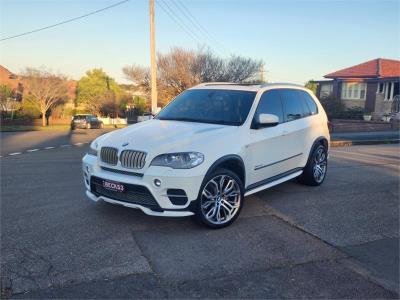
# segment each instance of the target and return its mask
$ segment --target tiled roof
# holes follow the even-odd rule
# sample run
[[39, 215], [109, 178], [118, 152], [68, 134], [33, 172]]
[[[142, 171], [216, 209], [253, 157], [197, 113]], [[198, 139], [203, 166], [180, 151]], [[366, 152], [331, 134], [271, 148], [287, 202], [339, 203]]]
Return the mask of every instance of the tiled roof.
[[400, 60], [395, 60], [378, 58], [358, 65], [347, 68], [328, 74], [323, 77], [328, 78], [375, 78], [396, 77], [400, 77]]
[[19, 82], [19, 80], [18, 76], [9, 71], [8, 69], [1, 65], [0, 66], [0, 84], [3, 84], [8, 85], [12, 88], [16, 88]]

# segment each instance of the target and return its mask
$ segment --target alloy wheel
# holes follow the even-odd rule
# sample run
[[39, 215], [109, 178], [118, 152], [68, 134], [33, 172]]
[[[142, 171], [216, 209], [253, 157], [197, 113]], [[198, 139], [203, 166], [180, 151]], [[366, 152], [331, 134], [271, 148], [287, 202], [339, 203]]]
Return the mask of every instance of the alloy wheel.
[[208, 181], [203, 188], [201, 196], [201, 211], [205, 219], [212, 224], [219, 225], [225, 224], [235, 217], [239, 210], [241, 205], [241, 191], [238, 182], [233, 178], [227, 175], [217, 175]]
[[324, 179], [326, 174], [327, 168], [327, 157], [325, 149], [321, 147], [317, 149], [317, 151], [314, 160], [313, 172], [314, 178], [317, 183], [321, 183]]

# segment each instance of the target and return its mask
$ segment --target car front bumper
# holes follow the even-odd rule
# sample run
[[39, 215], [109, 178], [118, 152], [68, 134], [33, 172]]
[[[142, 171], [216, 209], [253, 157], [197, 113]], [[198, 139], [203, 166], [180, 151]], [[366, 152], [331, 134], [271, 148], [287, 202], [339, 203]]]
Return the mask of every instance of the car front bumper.
[[[127, 207], [140, 209], [145, 213], [149, 215], [158, 216], [181, 217], [193, 215], [191, 208], [191, 203], [197, 198], [204, 175], [199, 175], [193, 176], [193, 171], [187, 170], [179, 170], [162, 167], [150, 167], [140, 176], [136, 176], [129, 174], [122, 174], [119, 172], [126, 172], [122, 168], [114, 167], [112, 171], [99, 164], [97, 157], [92, 155], [86, 154], [83, 159], [82, 168], [87, 197], [95, 202], [100, 201], [98, 200]], [[92, 177], [99, 179], [103, 179], [128, 185], [138, 186], [146, 188], [157, 203], [157, 207], [145, 205], [141, 203], [135, 203], [134, 199], [129, 201], [122, 201], [112, 196], [104, 194], [99, 194], [93, 185]], [[181, 205], [172, 204], [169, 191], [176, 189], [183, 190], [187, 198], [187, 202]], [[161, 185], [159, 187], [154, 184], [155, 179], [161, 180]]]

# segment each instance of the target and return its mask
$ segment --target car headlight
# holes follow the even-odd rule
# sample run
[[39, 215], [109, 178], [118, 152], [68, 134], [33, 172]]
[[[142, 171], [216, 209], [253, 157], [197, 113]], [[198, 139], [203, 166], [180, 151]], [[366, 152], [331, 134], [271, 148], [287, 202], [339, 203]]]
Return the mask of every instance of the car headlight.
[[87, 154], [95, 156], [99, 155], [98, 154], [97, 147], [98, 149], [98, 143], [96, 142], [92, 142], [90, 145], [89, 149], [87, 153]]
[[161, 166], [170, 167], [176, 169], [188, 169], [193, 168], [201, 164], [204, 160], [204, 156], [202, 153], [194, 152], [182, 152], [180, 153], [173, 153], [163, 154], [158, 156], [153, 159], [150, 165], [155, 166]]

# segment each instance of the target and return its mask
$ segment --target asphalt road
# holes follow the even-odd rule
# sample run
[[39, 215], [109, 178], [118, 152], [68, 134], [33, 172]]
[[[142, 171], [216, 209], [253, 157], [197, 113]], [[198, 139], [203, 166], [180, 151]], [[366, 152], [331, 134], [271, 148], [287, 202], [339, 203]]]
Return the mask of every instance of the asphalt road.
[[[161, 218], [146, 216], [141, 211], [100, 203], [95, 204], [85, 198], [81, 174], [81, 158], [89, 146], [70, 142], [70, 146], [27, 152], [16, 147], [11, 150], [22, 153], [1, 158], [1, 278], [3, 296], [18, 298], [215, 298], [398, 298], [399, 267], [399, 145], [359, 146], [331, 149], [329, 172], [325, 182], [321, 187], [313, 188], [290, 182], [248, 197], [240, 218], [230, 227], [220, 230], [208, 230], [195, 224], [190, 218]], [[2, 149], [9, 147], [2, 136]]]
[[0, 132], [0, 156], [6, 156], [12, 154], [18, 155], [19, 153], [51, 149], [54, 148], [74, 146], [90, 142], [100, 135], [114, 129], [98, 129], [84, 130], [78, 129], [73, 131], [69, 130], [59, 130], [37, 131], [6, 132]]
[[[63, 130], [34, 131], [16, 132], [0, 132], [0, 156], [17, 155], [20, 153], [42, 150], [48, 148], [56, 148], [72, 146], [90, 142], [98, 136], [115, 129], [102, 129], [82, 130], [78, 129], [73, 131]], [[400, 140], [400, 131], [382, 131], [380, 132], [363, 132], [335, 133], [331, 134], [331, 139], [334, 141], [340, 140], [347, 141], [384, 140]]]

